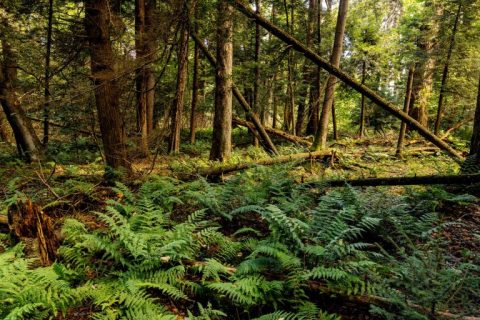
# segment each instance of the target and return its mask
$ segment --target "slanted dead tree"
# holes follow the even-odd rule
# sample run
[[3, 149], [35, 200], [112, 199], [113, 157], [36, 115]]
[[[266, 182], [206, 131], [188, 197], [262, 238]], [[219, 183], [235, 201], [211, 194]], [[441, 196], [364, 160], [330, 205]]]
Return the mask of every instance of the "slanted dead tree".
[[360, 83], [344, 71], [334, 66], [298, 40], [286, 32], [277, 27], [262, 16], [258, 15], [240, 0], [231, 0], [237, 9], [247, 17], [253, 19], [265, 29], [286, 43], [290, 45], [296, 50], [334, 76], [358, 92], [363, 94], [373, 102], [394, 116], [400, 119], [426, 139], [442, 150], [448, 153], [453, 159], [459, 163], [463, 161], [463, 157], [453, 148], [448, 144], [433, 134], [416, 120], [382, 97], [376, 92], [367, 86]]

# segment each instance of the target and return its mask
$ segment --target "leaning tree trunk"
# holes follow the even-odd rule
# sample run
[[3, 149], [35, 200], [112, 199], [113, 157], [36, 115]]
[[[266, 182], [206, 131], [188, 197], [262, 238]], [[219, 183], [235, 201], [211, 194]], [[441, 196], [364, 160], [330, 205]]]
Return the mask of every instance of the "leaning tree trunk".
[[178, 54], [177, 84], [175, 97], [171, 114], [171, 133], [169, 143], [169, 153], [179, 153], [180, 149], [182, 123], [185, 95], [188, 77], [188, 50], [189, 42], [188, 15], [184, 7], [184, 13], [182, 13], [182, 26], [180, 32], [180, 36]]
[[[30, 121], [26, 116], [24, 111], [21, 107], [17, 98], [15, 88], [15, 84], [17, 76], [17, 63], [15, 55], [7, 41], [6, 35], [2, 32], [2, 41], [1, 39], [3, 58], [0, 73], [0, 102], [5, 113], [6, 118], [12, 129], [16, 142], [18, 153], [28, 162], [35, 161], [41, 158], [41, 153], [42, 149], [40, 141], [34, 131]], [[2, 23], [5, 30], [9, 27], [5, 19]]]
[[479, 78], [476, 108], [474, 120], [470, 149], [470, 155], [476, 154], [476, 153], [480, 152], [480, 76]]
[[232, 40], [233, 34], [233, 9], [228, 0], [219, 0], [217, 7], [217, 58], [215, 78], [216, 78], [215, 101], [215, 113], [214, 118], [212, 146], [209, 159], [213, 160], [226, 161], [231, 157], [232, 147], [232, 105], [233, 107], [232, 86], [233, 52], [233, 44]]
[[434, 128], [434, 134], [437, 135], [439, 134], [440, 124], [444, 109], [444, 101], [446, 85], [448, 77], [450, 60], [452, 55], [455, 42], [455, 38], [457, 31], [459, 19], [461, 13], [462, 5], [461, 1], [458, 6], [457, 12], [456, 14], [452, 32], [450, 39], [449, 44], [447, 55], [445, 63], [443, 70], [440, 91], [439, 95], [439, 99], [436, 118]]
[[[326, 147], [328, 131], [329, 118], [332, 111], [333, 100], [334, 96], [337, 78], [331, 74], [328, 79], [325, 91], [325, 95], [319, 122], [318, 129], [315, 135], [313, 146], [313, 150], [319, 150]], [[330, 61], [333, 66], [338, 68], [340, 64], [340, 60], [343, 49], [343, 39], [345, 31], [346, 22], [348, 7], [348, 0], [340, 0], [335, 36], [334, 44]]]
[[90, 47], [92, 80], [95, 90], [95, 95], [100, 127], [107, 166], [117, 169], [131, 170], [131, 165], [127, 158], [126, 141], [121, 113], [119, 109], [119, 90], [117, 85], [115, 67], [115, 60], [110, 38], [110, 23], [109, 0], [85, 0], [85, 28]]
[[326, 60], [321, 57], [316, 53], [304, 44], [273, 24], [263, 17], [258, 15], [247, 6], [241, 0], [232, 0], [237, 10], [249, 18], [253, 19], [265, 29], [287, 44], [291, 45], [293, 49], [301, 53], [327, 72], [335, 76], [340, 80], [353, 89], [358, 92], [365, 95], [369, 100], [394, 116], [406, 122], [412, 128], [418, 132], [422, 136], [440, 149], [446, 152], [458, 163], [462, 162], [465, 158], [447, 143], [433, 134], [426, 128], [410, 116], [402, 111], [398, 107], [381, 96], [377, 92], [366, 86], [361, 84], [343, 70], [334, 66]]

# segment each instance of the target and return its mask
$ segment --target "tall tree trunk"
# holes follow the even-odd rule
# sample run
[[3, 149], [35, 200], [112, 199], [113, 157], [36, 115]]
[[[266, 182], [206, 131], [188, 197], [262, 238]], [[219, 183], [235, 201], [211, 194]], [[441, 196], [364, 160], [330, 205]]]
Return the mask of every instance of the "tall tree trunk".
[[448, 77], [449, 70], [449, 66], [454, 46], [455, 42], [455, 38], [457, 31], [459, 19], [461, 13], [462, 7], [462, 2], [459, 2], [458, 9], [456, 14], [451, 36], [449, 41], [449, 45], [446, 59], [445, 64], [443, 70], [440, 91], [436, 118], [434, 128], [434, 134], [438, 135], [440, 127], [441, 120], [442, 114], [443, 116], [444, 102], [445, 90]]
[[182, 27], [180, 31], [180, 37], [177, 58], [178, 64], [176, 93], [171, 114], [171, 133], [169, 143], [169, 153], [177, 153], [180, 151], [181, 135], [186, 86], [187, 86], [188, 74], [188, 52], [189, 42], [188, 17], [187, 8], [183, 8], [184, 12], [182, 15]]
[[10, 142], [10, 135], [9, 131], [7, 127], [5, 114], [2, 112], [0, 112], [0, 141], [6, 142]]
[[229, 0], [219, 0], [217, 7], [217, 60], [215, 78], [216, 78], [215, 101], [215, 111], [213, 129], [212, 147], [210, 154], [210, 160], [226, 161], [231, 157], [232, 147], [232, 80], [233, 58], [233, 10]]
[[[255, 24], [255, 45], [254, 60], [255, 64], [254, 69], [254, 77], [253, 100], [253, 111], [259, 115], [260, 119], [264, 119], [262, 108], [259, 103], [259, 96], [260, 74], [260, 67], [259, 63], [261, 47], [261, 28], [259, 24]], [[257, 14], [261, 14], [261, 0], [255, 0], [256, 12]], [[258, 147], [259, 141], [255, 136], [254, 141], [254, 145]]]
[[[17, 98], [15, 89], [15, 85], [17, 78], [17, 61], [14, 53], [9, 44], [5, 33], [0, 33], [3, 57], [0, 73], [0, 102], [3, 108], [6, 117], [12, 129], [16, 141], [17, 149], [21, 157], [28, 162], [35, 161], [41, 158], [41, 153], [42, 149], [40, 141], [36, 135], [31, 124], [24, 111], [21, 107]], [[8, 23], [5, 19], [1, 21], [5, 30], [9, 29]]]
[[[293, 55], [294, 53], [289, 47], [288, 52], [287, 81], [287, 99], [285, 104], [284, 115], [284, 120], [283, 127], [286, 132], [291, 132], [295, 135], [294, 119], [295, 97], [295, 92], [293, 80], [294, 57]], [[293, 4], [288, 5], [287, 0], [284, 0], [284, 6], [287, 28], [290, 32], [292, 35], [294, 31], [294, 8]]]
[[[297, 119], [295, 129], [296, 135], [301, 135], [303, 131], [303, 124], [305, 120], [305, 108], [309, 100], [308, 96], [308, 88], [313, 81], [316, 77], [316, 73], [317, 67], [312, 65], [310, 61], [305, 58], [303, 72], [303, 81], [299, 95], [301, 100], [302, 99], [298, 106], [297, 115]], [[309, 0], [309, 6], [308, 17], [306, 35], [306, 43], [308, 47], [311, 47], [316, 33], [316, 26], [317, 18], [318, 4], [317, 0]]]
[[[365, 109], [366, 105], [365, 96], [363, 93], [361, 96], [361, 106], [359, 124], [359, 139], [363, 139], [365, 132], [365, 114], [366, 110]], [[365, 59], [362, 63], [362, 85], [364, 85], [366, 80], [366, 63]]]
[[[308, 115], [308, 120], [306, 130], [306, 135], [313, 135], [316, 133], [318, 126], [320, 103], [321, 84], [320, 86], [321, 78], [320, 80], [321, 68], [317, 65], [313, 76], [311, 79], [309, 94]], [[321, 28], [322, 6], [322, 1], [317, 1], [316, 16], [316, 37], [317, 53], [321, 54], [320, 53], [321, 43]]]
[[[190, 118], [190, 132], [189, 136], [191, 144], [195, 144], [196, 138], [196, 120], [197, 108], [199, 97], [199, 91], [200, 83], [199, 79], [200, 65], [200, 50], [199, 46], [195, 41], [194, 54], [192, 89], [191, 111]], [[195, 34], [198, 34], [198, 18], [199, 20], [198, 12], [198, 8], [195, 8], [195, 17], [194, 28]]]
[[146, 79], [146, 96], [147, 118], [147, 132], [149, 136], [152, 133], [154, 128], [155, 98], [156, 81], [154, 69], [151, 63], [156, 60], [157, 40], [157, 27], [158, 22], [157, 7], [157, 0], [145, 0], [145, 30], [147, 38], [146, 43], [147, 64], [145, 66], [144, 71], [144, 75]]
[[121, 113], [119, 109], [119, 91], [116, 80], [115, 61], [110, 38], [110, 23], [109, 0], [85, 0], [85, 29], [90, 46], [91, 64], [91, 69], [101, 133], [107, 166], [117, 169], [131, 170], [131, 165], [127, 158], [126, 140]]
[[472, 155], [480, 152], [480, 76], [479, 78], [478, 89], [477, 94], [477, 98], [475, 115], [470, 148], [470, 155]]
[[50, 93], [50, 67], [51, 53], [52, 37], [53, 15], [53, 0], [49, 0], [48, 20], [47, 31], [46, 55], [45, 58], [45, 81], [44, 94], [45, 102], [44, 107], [43, 140], [44, 145], [48, 144], [49, 138], [49, 122], [50, 102], [49, 102], [51, 94]]
[[[409, 68], [408, 77], [405, 96], [404, 102], [404, 106], [403, 111], [407, 114], [408, 114], [410, 106], [410, 101], [412, 96], [412, 92], [413, 82], [415, 70], [413, 66]], [[403, 120], [401, 123], [396, 153], [396, 157], [401, 158], [402, 158], [402, 154], [404, 145], [404, 141], [406, 130], [407, 125]]]
[[[330, 115], [332, 108], [333, 101], [337, 79], [334, 75], [330, 75], [328, 79], [325, 91], [325, 95], [319, 122], [318, 129], [315, 135], [313, 146], [312, 146], [314, 150], [319, 150], [326, 147], [328, 132], [328, 126]], [[335, 34], [334, 44], [330, 61], [332, 65], [338, 68], [340, 64], [340, 60], [343, 49], [343, 41], [345, 29], [348, 7], [348, 0], [340, 0], [338, 15]]]

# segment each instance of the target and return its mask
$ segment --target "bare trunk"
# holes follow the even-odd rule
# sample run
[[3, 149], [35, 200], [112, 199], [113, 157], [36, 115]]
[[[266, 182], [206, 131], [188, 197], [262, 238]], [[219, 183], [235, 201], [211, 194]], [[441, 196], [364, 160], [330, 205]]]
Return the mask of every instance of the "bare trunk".
[[440, 91], [436, 118], [434, 128], [434, 134], [437, 135], [439, 134], [440, 125], [442, 116], [444, 111], [444, 104], [445, 90], [448, 77], [449, 70], [449, 66], [454, 46], [455, 42], [455, 38], [458, 26], [459, 19], [461, 12], [462, 7], [462, 3], [460, 1], [458, 8], [455, 19], [452, 32], [450, 39], [449, 44], [447, 55], [445, 63], [443, 70]]
[[[365, 96], [366, 95], [362, 94], [361, 99], [361, 107], [359, 125], [359, 139], [363, 139], [365, 132], [365, 101]], [[362, 64], [362, 85], [364, 85], [366, 80], [366, 61], [364, 60]]]
[[[410, 102], [412, 94], [413, 81], [415, 72], [414, 67], [409, 67], [408, 77], [404, 102], [404, 107], [403, 111], [407, 114], [409, 113]], [[399, 136], [397, 146], [396, 155], [398, 158], [402, 158], [402, 154], [404, 146], [404, 139], [406, 131], [406, 123], [402, 121], [401, 123]]]
[[[190, 136], [189, 134], [191, 144], [195, 144], [196, 136], [196, 120], [197, 108], [199, 97], [199, 61], [200, 51], [199, 47], [197, 43], [195, 43], [194, 54], [193, 74], [192, 95], [191, 107], [190, 122]], [[195, 29], [199, 29], [196, 27], [195, 25]]]
[[218, 16], [217, 17], [217, 52], [215, 101], [215, 113], [214, 117], [212, 147], [210, 154], [210, 160], [226, 161], [231, 157], [232, 147], [232, 83], [233, 53], [233, 9], [228, 0], [219, 0], [217, 7]]
[[333, 133], [333, 140], [338, 140], [337, 120], [336, 114], [335, 99], [333, 99], [332, 104], [332, 115]]
[[43, 130], [44, 128], [43, 143], [44, 145], [48, 144], [49, 138], [49, 112], [50, 104], [49, 102], [51, 94], [50, 93], [50, 69], [51, 51], [52, 35], [53, 13], [53, 0], [49, 0], [48, 22], [47, 29], [47, 41], [46, 45], [45, 68], [45, 81], [44, 96], [45, 100], [44, 109], [44, 117]]
[[[16, 142], [18, 153], [28, 162], [35, 161], [41, 158], [41, 144], [33, 129], [30, 121], [26, 116], [24, 111], [21, 107], [17, 98], [15, 88], [15, 84], [17, 77], [17, 63], [15, 55], [7, 41], [5, 34], [0, 34], [2, 38], [1, 42], [2, 46], [3, 59], [1, 64], [0, 77], [0, 102], [3, 108], [6, 117], [12, 129]], [[3, 28], [8, 29], [8, 24], [6, 20], [2, 20]]]
[[[261, 29], [259, 25], [255, 23], [255, 48], [254, 59], [255, 63], [254, 72], [254, 78], [253, 99], [253, 103], [252, 107], [253, 111], [257, 113], [262, 120], [264, 117], [262, 109], [259, 103], [259, 95], [260, 73], [260, 69], [259, 62], [261, 46]], [[256, 12], [257, 14], [261, 14], [261, 0], [255, 0]], [[254, 145], [258, 147], [260, 141], [256, 138], [254, 138]]]
[[171, 114], [171, 134], [169, 142], [169, 153], [177, 153], [180, 151], [181, 135], [185, 93], [188, 79], [188, 48], [189, 44], [188, 19], [186, 11], [183, 15], [183, 26], [181, 31], [179, 44], [180, 46], [178, 50], [178, 59], [177, 82], [176, 93]]
[[10, 134], [7, 127], [5, 114], [2, 112], [0, 112], [0, 141], [6, 142], [10, 142]]
[[[315, 139], [313, 145], [313, 150], [319, 150], [325, 148], [327, 140], [329, 119], [332, 108], [333, 101], [337, 79], [334, 75], [330, 75], [328, 79], [325, 91], [325, 95], [317, 131], [315, 135]], [[330, 61], [333, 66], [338, 68], [340, 64], [340, 60], [343, 49], [343, 41], [345, 30], [348, 7], [348, 0], [340, 0], [335, 36], [334, 44]]]
[[480, 152], [480, 76], [479, 78], [476, 108], [474, 120], [470, 149], [470, 155], [476, 154], [476, 153]]
[[122, 118], [119, 108], [119, 91], [116, 81], [115, 62], [110, 37], [109, 27], [110, 23], [109, 4], [108, 0], [85, 0], [85, 26], [86, 32], [90, 45], [91, 65], [91, 69], [99, 120], [107, 166], [117, 169], [131, 170], [131, 165], [127, 158], [126, 141]]

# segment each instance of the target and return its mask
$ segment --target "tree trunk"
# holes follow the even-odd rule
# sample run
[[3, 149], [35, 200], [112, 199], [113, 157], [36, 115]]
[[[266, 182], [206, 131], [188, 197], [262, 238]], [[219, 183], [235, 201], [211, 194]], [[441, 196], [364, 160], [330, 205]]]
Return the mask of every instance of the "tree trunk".
[[188, 48], [189, 44], [188, 17], [187, 9], [185, 7], [182, 15], [184, 20], [182, 23], [183, 25], [180, 32], [180, 36], [178, 54], [177, 84], [175, 97], [171, 114], [171, 134], [169, 142], [169, 153], [179, 153], [180, 149], [182, 124], [185, 94], [188, 78]]
[[[269, 154], [275, 155], [279, 154], [270, 138], [266, 132], [260, 120], [256, 114], [252, 110], [250, 106], [240, 91], [230, 79], [233, 93], [236, 99], [245, 111], [246, 115], [253, 123], [262, 140], [262, 145]], [[202, 51], [210, 63], [213, 67], [217, 68], [217, 61], [210, 53], [206, 47], [197, 37], [193, 32], [191, 35], [192, 38]]]
[[474, 121], [472, 135], [470, 149], [470, 155], [476, 154], [480, 152], [480, 76], [479, 79], [477, 97], [476, 107]]
[[212, 146], [209, 159], [213, 160], [226, 161], [231, 157], [232, 147], [232, 92], [233, 44], [233, 7], [229, 4], [229, 0], [219, 0], [217, 7], [217, 58], [215, 78], [216, 78], [215, 101], [215, 111], [213, 129]]
[[[361, 96], [361, 106], [359, 124], [359, 138], [362, 140], [365, 134], [365, 107], [365, 96], [363, 93]], [[365, 85], [366, 77], [366, 63], [365, 59], [362, 63], [362, 85]]]
[[333, 97], [332, 104], [332, 115], [333, 133], [333, 140], [338, 140], [337, 120], [336, 113], [335, 100]]
[[[195, 42], [194, 53], [193, 73], [192, 86], [192, 98], [191, 103], [190, 126], [190, 132], [189, 136], [191, 144], [195, 144], [196, 138], [196, 120], [197, 108], [199, 97], [199, 90], [200, 84], [199, 79], [200, 65], [200, 50], [199, 45]], [[195, 35], [198, 31], [198, 8], [195, 11], [195, 23], [194, 25]]]
[[292, 48], [303, 54], [313, 62], [331, 74], [335, 76], [356, 91], [364, 95], [374, 103], [394, 116], [404, 121], [426, 139], [435, 145], [440, 149], [446, 151], [456, 162], [461, 163], [464, 158], [453, 148], [447, 143], [443, 141], [434, 135], [417, 121], [370, 88], [358, 82], [344, 71], [334, 66], [309, 48], [304, 45], [304, 44], [270, 22], [263, 17], [256, 14], [239, 0], [232, 0], [238, 10], [246, 16], [254, 20], [271, 33], [284, 42], [292, 46]]
[[449, 66], [454, 46], [455, 42], [455, 38], [458, 26], [459, 19], [461, 12], [462, 7], [462, 3], [459, 1], [458, 9], [456, 14], [452, 32], [450, 39], [449, 44], [447, 55], [445, 63], [443, 70], [440, 91], [436, 118], [434, 128], [434, 134], [437, 135], [439, 134], [441, 120], [442, 114], [443, 116], [445, 90], [448, 77], [449, 70]]
[[[254, 78], [253, 99], [253, 103], [252, 107], [253, 111], [259, 115], [260, 119], [264, 118], [262, 110], [259, 103], [259, 95], [260, 73], [260, 67], [259, 63], [261, 47], [261, 29], [259, 24], [255, 24], [255, 45], [254, 60], [255, 64], [254, 69]], [[261, 14], [261, 0], [255, 0], [256, 12], [257, 14]], [[258, 147], [260, 141], [256, 138], [254, 138], [254, 145]]]
[[126, 141], [122, 118], [119, 108], [119, 92], [116, 80], [115, 61], [110, 38], [110, 25], [109, 0], [85, 0], [85, 26], [87, 37], [90, 43], [91, 67], [92, 78], [95, 91], [95, 97], [107, 166], [116, 169], [123, 169], [130, 172], [131, 166], [127, 158]]
[[155, 0], [135, 0], [135, 39], [137, 68], [136, 75], [137, 127], [140, 138], [139, 149], [140, 155], [144, 157], [148, 156], [149, 144], [149, 135], [153, 130], [153, 114], [155, 95], [155, 81], [153, 69], [151, 63], [155, 57], [154, 23]]
[[10, 142], [10, 134], [7, 127], [5, 114], [2, 112], [0, 112], [0, 141], [6, 142]]
[[[404, 111], [407, 115], [409, 111], [411, 97], [412, 95], [412, 90], [414, 75], [415, 71], [413, 66], [409, 68], [408, 77], [404, 102], [404, 106], [403, 113]], [[402, 158], [402, 154], [404, 146], [404, 140], [406, 129], [406, 124], [403, 120], [401, 123], [396, 153], [396, 157], [401, 158]]]
[[[319, 150], [325, 148], [327, 140], [329, 119], [332, 108], [333, 101], [337, 79], [334, 75], [330, 75], [328, 79], [325, 91], [325, 95], [317, 131], [315, 135], [315, 139], [313, 145], [313, 150]], [[348, 0], [340, 0], [335, 36], [334, 44], [330, 61], [333, 66], [338, 68], [340, 64], [340, 60], [343, 49], [343, 41], [345, 30], [348, 7]]]
[[44, 96], [45, 100], [44, 109], [44, 117], [43, 130], [44, 128], [43, 137], [43, 144], [47, 146], [49, 139], [49, 114], [50, 102], [49, 102], [51, 94], [50, 93], [50, 68], [51, 52], [52, 36], [53, 14], [53, 0], [49, 0], [48, 20], [47, 31], [46, 55], [45, 58], [45, 79]]
[[[15, 83], [17, 79], [17, 63], [15, 55], [7, 41], [6, 33], [1, 33], [1, 41], [3, 57], [0, 73], [0, 102], [3, 108], [6, 117], [12, 129], [16, 141], [17, 149], [21, 157], [28, 162], [36, 161], [40, 159], [42, 149], [40, 141], [35, 133], [31, 124], [20, 105], [15, 92]], [[3, 19], [2, 23], [5, 30], [9, 28], [7, 21]]]

